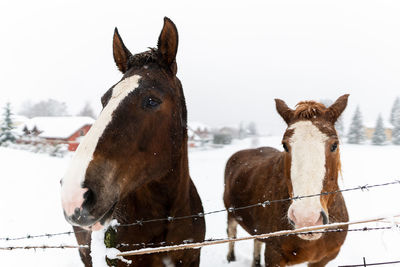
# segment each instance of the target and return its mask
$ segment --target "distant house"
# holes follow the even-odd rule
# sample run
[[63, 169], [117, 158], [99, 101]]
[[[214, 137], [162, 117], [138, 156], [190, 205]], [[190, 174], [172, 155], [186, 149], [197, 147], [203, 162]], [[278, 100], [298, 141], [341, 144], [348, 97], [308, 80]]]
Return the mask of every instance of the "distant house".
[[[364, 127], [365, 129], [365, 135], [368, 140], [371, 140], [375, 131], [376, 123], [376, 121], [373, 121], [365, 123]], [[383, 121], [385, 130], [386, 138], [387, 141], [391, 141], [392, 137], [392, 130], [393, 128], [389, 122]]]
[[20, 130], [23, 142], [27, 142], [28, 138], [26, 137], [34, 137], [36, 144], [40, 139], [40, 142], [45, 142], [51, 144], [68, 144], [68, 151], [76, 151], [82, 137], [87, 133], [94, 122], [94, 119], [89, 117], [35, 117], [27, 121], [25, 124], [20, 126]]
[[205, 143], [210, 142], [213, 138], [210, 127], [202, 123], [198, 122], [188, 122], [187, 128], [188, 132], [188, 142], [190, 147], [195, 147], [199, 145], [203, 145]]

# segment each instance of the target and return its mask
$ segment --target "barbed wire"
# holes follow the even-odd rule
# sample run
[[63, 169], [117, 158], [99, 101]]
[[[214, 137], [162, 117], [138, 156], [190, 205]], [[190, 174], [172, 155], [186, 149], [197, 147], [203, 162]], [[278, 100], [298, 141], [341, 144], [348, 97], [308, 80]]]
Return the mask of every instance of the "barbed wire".
[[[263, 239], [283, 236], [296, 235], [312, 234], [319, 233], [349, 231], [348, 229], [339, 228], [356, 224], [363, 224], [367, 223], [376, 222], [386, 219], [385, 217], [377, 217], [377, 218], [358, 220], [359, 221], [344, 222], [300, 228], [292, 230], [286, 230], [248, 236], [237, 238], [229, 238], [211, 241], [205, 241], [197, 243], [183, 244], [162, 247], [150, 248], [143, 248], [119, 253], [117, 256], [128, 256], [148, 254], [165, 252], [188, 249], [197, 249], [202, 247], [221, 244], [226, 243], [258, 239]], [[390, 229], [399, 228], [397, 224], [392, 227], [378, 227], [382, 229], [386, 228]], [[367, 227], [357, 229], [357, 231], [366, 231]], [[390, 217], [400, 217], [400, 215], [398, 214]]]
[[[121, 227], [140, 226], [146, 223], [163, 222], [167, 221], [172, 222], [178, 220], [200, 218], [210, 215], [225, 212], [232, 212], [240, 210], [258, 207], [266, 207], [271, 205], [271, 204], [289, 201], [294, 201], [309, 198], [347, 192], [359, 190], [363, 192], [369, 191], [369, 189], [387, 186], [392, 185], [400, 185], [400, 180], [393, 180], [395, 181], [383, 183], [371, 185], [366, 184], [366, 185], [354, 187], [353, 188], [341, 189], [334, 191], [308, 195], [291, 197], [281, 199], [273, 200], [268, 200], [244, 206], [236, 207], [231, 207], [227, 209], [222, 209], [206, 212], [182, 216], [177, 216], [175, 217], [171, 216], [164, 218], [160, 218], [144, 220], [138, 220], [132, 223], [115, 225], [117, 227]], [[0, 237], [0, 241], [14, 241], [19, 240], [39, 238], [46, 237], [50, 238], [51, 237], [63, 235], [69, 235], [83, 232], [87, 232], [89, 230], [69, 231], [57, 233], [48, 234], [28, 235], [17, 237]]]
[[0, 241], [15, 241], [19, 240], [32, 239], [45, 237], [50, 238], [55, 236], [68, 235], [74, 234], [74, 231], [65, 231], [67, 232], [54, 233], [50, 233], [35, 235], [29, 235], [18, 237], [2, 237], [1, 236]]
[[7, 250], [11, 251], [11, 250], [30, 249], [35, 249], [33, 250], [41, 249], [45, 250], [46, 249], [72, 249], [85, 248], [89, 248], [89, 246], [85, 245], [41, 245], [39, 246], [14, 246], [4, 247], [0, 247], [0, 250]]
[[373, 266], [388, 265], [400, 263], [400, 261], [381, 262], [373, 263], [367, 263], [365, 259], [365, 257], [364, 256], [363, 261], [365, 263], [361, 264], [349, 265], [340, 265], [337, 267], [356, 267]]
[[208, 212], [201, 213], [183, 216], [171, 217], [155, 219], [144, 220], [140, 220], [133, 223], [125, 224], [121, 224], [117, 227], [126, 227], [138, 225], [141, 225], [145, 223], [165, 221], [172, 221], [186, 219], [203, 217], [209, 215], [229, 211], [227, 212], [232, 212], [245, 209], [257, 207], [265, 207], [275, 203], [283, 202], [302, 199], [339, 193], [352, 191], [359, 190], [363, 191], [367, 191], [372, 188], [381, 187], [391, 185], [396, 185], [394, 184], [400, 185], [400, 180], [395, 180], [395, 181], [378, 184], [370, 185], [367, 184], [365, 185], [351, 188], [329, 192], [325, 192], [321, 193], [302, 196], [298, 196], [286, 198], [275, 200], [268, 200], [244, 206], [238, 207], [231, 207], [227, 209], [221, 209]]
[[[326, 233], [349, 232], [363, 232], [370, 231], [387, 230], [391, 230], [394, 228], [391, 226], [387, 226], [383, 227], [367, 227], [351, 229], [344, 229], [340, 228], [336, 229], [328, 229], [317, 231], [313, 231], [293, 233], [288, 233], [284, 236], [299, 235], [309, 235], [319, 233]], [[28, 245], [26, 246], [14, 246], [0, 247], [0, 250], [21, 250], [23, 249], [28, 250], [33, 249], [35, 250], [40, 249], [44, 250], [49, 249], [69, 249], [90, 248], [86, 245], [36, 245], [38, 246], [32, 245]], [[127, 247], [131, 247], [152, 248], [155, 246], [166, 246], [179, 245], [194, 244], [194, 241], [187, 240], [182, 243], [168, 242], [148, 243], [126, 244], [120, 245], [116, 248]], [[225, 238], [210, 238], [203, 241], [204, 242], [210, 242], [221, 241], [228, 240]], [[232, 239], [231, 242], [235, 242]]]
[[280, 199], [274, 200], [268, 200], [244, 206], [238, 207], [231, 207], [227, 209], [221, 209], [208, 212], [201, 213], [183, 216], [171, 217], [157, 219], [143, 220], [128, 224], [121, 224], [117, 227], [125, 227], [139, 225], [146, 223], [164, 221], [171, 221], [185, 219], [194, 218], [198, 218], [213, 214], [224, 212], [229, 211], [227, 212], [232, 212], [245, 209], [257, 207], [265, 207], [275, 203], [283, 202], [302, 199], [328, 195], [333, 194], [352, 191], [359, 190], [363, 191], [367, 191], [372, 188], [374, 188], [392, 185], [400, 185], [400, 180], [395, 180], [395, 181], [378, 184], [370, 185], [366, 184], [366, 185], [345, 189], [328, 192], [323, 192], [318, 194], [314, 194], [302, 196], [298, 196]]
[[[366, 231], [385, 230], [389, 230], [393, 229], [393, 226], [386, 226], [384, 227], [367, 227], [352, 229], [344, 229], [340, 228], [336, 229], [326, 229], [323, 231], [313, 231], [301, 233], [290, 233], [286, 235], [292, 235], [308, 235], [318, 233], [344, 232], [361, 232]], [[167, 242], [147, 243], [127, 244], [119, 245], [119, 247], [128, 247], [126, 246], [135, 247], [140, 247], [142, 248], [158, 246], [164, 246], [188, 244], [193, 243], [193, 241], [185, 240], [184, 239], [183, 243]], [[206, 239], [202, 242], [207, 242], [224, 240], [224, 238], [208, 238], [210, 239]]]

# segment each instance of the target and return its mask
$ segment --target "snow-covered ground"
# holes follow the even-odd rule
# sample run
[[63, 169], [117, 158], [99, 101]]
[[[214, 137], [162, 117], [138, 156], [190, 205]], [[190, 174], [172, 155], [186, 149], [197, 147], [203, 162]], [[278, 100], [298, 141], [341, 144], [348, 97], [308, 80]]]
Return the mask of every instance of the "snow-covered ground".
[[[10, 149], [0, 148], [1, 173], [0, 178], [0, 237], [9, 237], [69, 231], [71, 227], [64, 220], [60, 206], [59, 181], [65, 170], [70, 158], [53, 158], [45, 155]], [[392, 146], [377, 147], [368, 145], [362, 146], [344, 144], [341, 148], [343, 171], [342, 189], [368, 184], [373, 184], [400, 179], [400, 147]], [[254, 140], [246, 139], [220, 149], [207, 150], [193, 149], [189, 151], [190, 172], [201, 196], [205, 212], [223, 208], [222, 196], [223, 192], [223, 172], [226, 161], [235, 151], [254, 145]], [[400, 260], [400, 231], [389, 230], [385, 231], [357, 232], [349, 233], [346, 241], [339, 255], [329, 266], [360, 264], [364, 256], [369, 263], [376, 262]], [[400, 213], [400, 184], [372, 189], [366, 192], [357, 191], [344, 194], [352, 221], [377, 215]], [[38, 266], [42, 267], [59, 266], [82, 266], [76, 249], [52, 250], [39, 250], [27, 250], [0, 251], [0, 266]], [[238, 242], [236, 248], [237, 262], [228, 264], [226, 260], [227, 244], [202, 248], [201, 266], [250, 266], [252, 257], [252, 241]], [[52, 238], [43, 238], [12, 242], [8, 241], [0, 241], [0, 246], [77, 244], [72, 236], [61, 236]], [[226, 238], [226, 213], [220, 213], [207, 216], [207, 238]], [[272, 146], [280, 148], [280, 137], [264, 137], [259, 140], [259, 146]], [[374, 223], [369, 226], [391, 225], [383, 223]], [[247, 235], [243, 230], [239, 230], [239, 236]]]

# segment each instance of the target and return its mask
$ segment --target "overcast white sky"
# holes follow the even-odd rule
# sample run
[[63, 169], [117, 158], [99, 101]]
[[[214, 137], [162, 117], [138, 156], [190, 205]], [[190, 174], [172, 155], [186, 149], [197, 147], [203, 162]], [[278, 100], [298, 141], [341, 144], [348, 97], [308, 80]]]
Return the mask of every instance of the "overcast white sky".
[[365, 121], [375, 121], [379, 111], [387, 119], [395, 97], [400, 95], [400, 1], [377, 0], [313, 1], [214, 1], [139, 1], [19, 1], [1, 0], [0, 8], [0, 105], [9, 100], [17, 111], [25, 100], [35, 101], [51, 98], [67, 102], [71, 114], [77, 113], [86, 101], [90, 101], [95, 109], [100, 111], [100, 96], [121, 77], [112, 59], [112, 36], [115, 25], [132, 53], [141, 52], [156, 44], [162, 25], [164, 16], [170, 17], [177, 26], [180, 38], [178, 53], [178, 76], [182, 81], [186, 96], [190, 120], [200, 121], [213, 126], [222, 124], [237, 125], [241, 121], [255, 121], [263, 132], [280, 133], [283, 124], [274, 107], [274, 98], [283, 98], [291, 107], [302, 99], [335, 99], [346, 92], [351, 94], [347, 111], [345, 115], [346, 129], [356, 106], [360, 105]]

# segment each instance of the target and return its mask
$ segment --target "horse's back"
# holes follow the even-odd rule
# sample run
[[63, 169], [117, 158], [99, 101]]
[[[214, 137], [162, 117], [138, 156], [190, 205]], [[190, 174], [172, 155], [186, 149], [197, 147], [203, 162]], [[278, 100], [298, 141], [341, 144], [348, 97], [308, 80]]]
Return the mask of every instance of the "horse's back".
[[270, 158], [279, 154], [280, 154], [280, 151], [274, 148], [270, 147], [260, 147], [258, 148], [241, 150], [233, 154], [229, 159], [226, 165], [225, 174], [225, 180], [229, 176], [229, 172], [227, 176], [227, 171], [244, 166], [248, 166], [245, 164], [256, 165], [261, 164]]
[[263, 184], [263, 187], [267, 186], [273, 182], [274, 176], [274, 168], [277, 162], [280, 158], [281, 152], [274, 148], [270, 147], [261, 147], [259, 148], [242, 150], [237, 152], [230, 157], [226, 165], [225, 172], [225, 184], [224, 201], [226, 206], [232, 206], [232, 198], [239, 198], [243, 200], [236, 200], [239, 202], [245, 201], [245, 198], [258, 197], [253, 193], [255, 187], [256, 189], [258, 184]]

